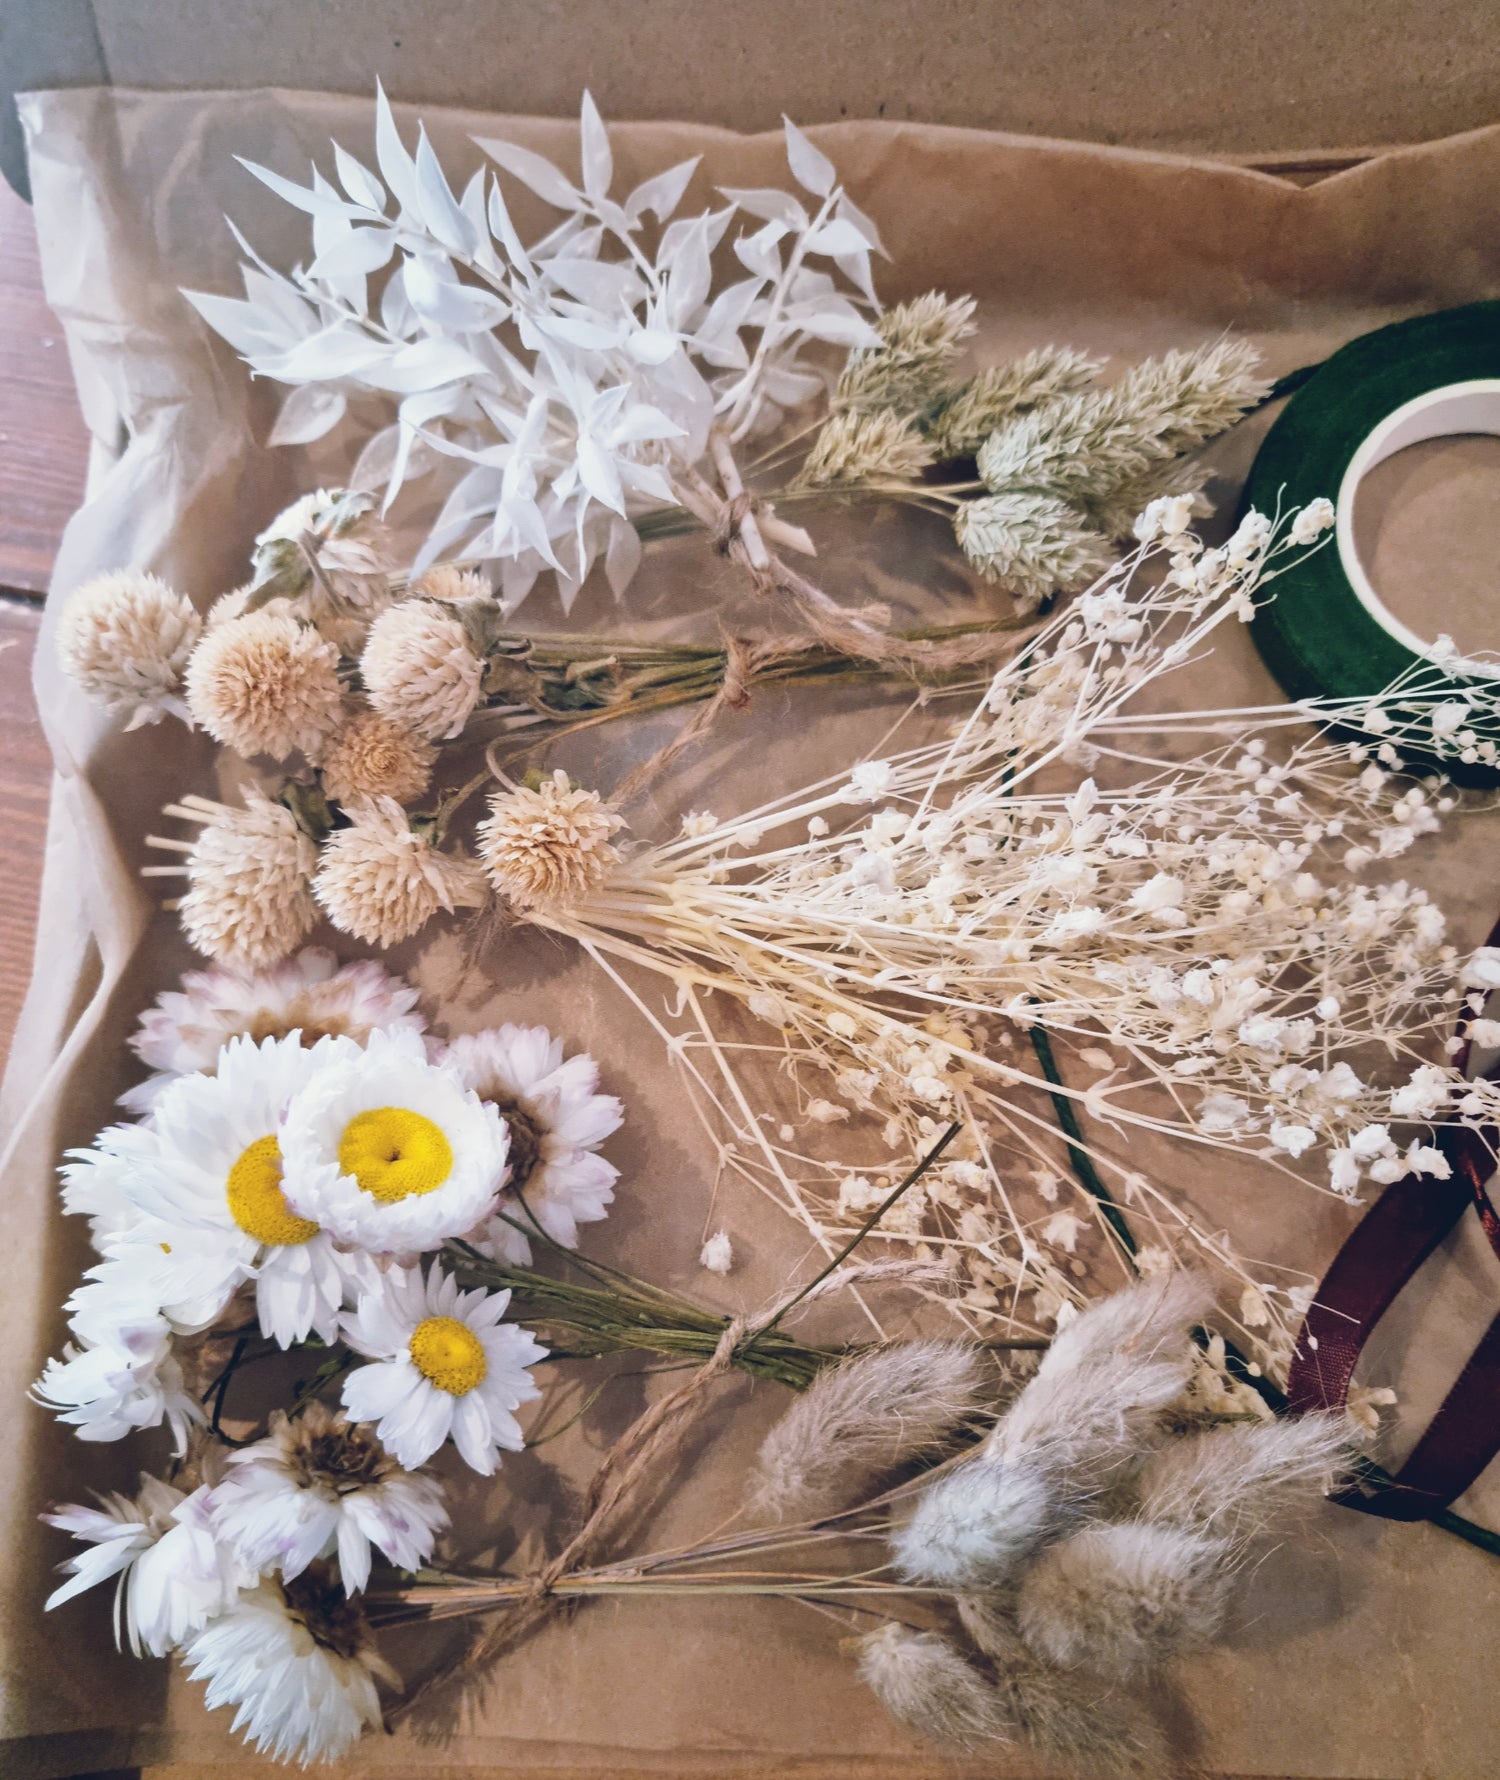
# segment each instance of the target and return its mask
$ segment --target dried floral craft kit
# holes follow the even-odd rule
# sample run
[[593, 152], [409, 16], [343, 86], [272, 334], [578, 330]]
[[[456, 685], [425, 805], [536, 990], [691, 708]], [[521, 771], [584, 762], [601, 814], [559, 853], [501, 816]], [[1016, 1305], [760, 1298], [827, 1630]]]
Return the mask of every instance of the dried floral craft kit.
[[[372, 137], [320, 151], [310, 182], [246, 163], [309, 227], [301, 258], [279, 258], [237, 227], [243, 289], [186, 296], [261, 383], [267, 460], [299, 450], [314, 479], [261, 515], [239, 584], [196, 585], [125, 559], [68, 590], [51, 641], [64, 676], [118, 730], [193, 733], [128, 846], [196, 961], [134, 1020], [122, 1113], [62, 1158], [61, 1201], [91, 1245], [33, 1398], [115, 1464], [45, 1518], [75, 1541], [47, 1607], [81, 1617], [103, 1584], [123, 1647], [175, 1663], [256, 1750], [295, 1763], [339, 1760], [381, 1729], [441, 1730], [604, 1598], [670, 1640], [674, 1614], [783, 1614], [928, 1748], [988, 1763], [1007, 1748], [1068, 1773], [1168, 1774], [1189, 1755], [1161, 1709], [1161, 1678], [1234, 1637], [1250, 1572], [1334, 1491], [1388, 1492], [1380, 1378], [1286, 1413], [1328, 1244], [1259, 1243], [1279, 1220], [1445, 1183], [1488, 1151], [1497, 1090], [1470, 1065], [1499, 1042], [1500, 951], [1456, 934], [1417, 860], [1490, 806], [1496, 685], [1441, 645], [1396, 683], [1247, 705], [1220, 664], [1309, 562], [1342, 549], [1333, 488], [1238, 511], [1225, 469], [1265, 408], [1318, 397], [1311, 364], [1277, 380], [1235, 333], [1111, 360], [1069, 337], [997, 354], [961, 288], [884, 298], [885, 242], [824, 149], [788, 122], [773, 183], [706, 183], [695, 156], [628, 181], [589, 98], [570, 157], [478, 132], [464, 177], [378, 96]], [[765, 771], [718, 772], [768, 705], [811, 745], [767, 745]], [[1434, 1498], [1432, 1516], [1482, 1568], [1496, 1536]], [[694, 1495], [705, 1441], [730, 1451], [707, 1509]], [[686, 1143], [697, 1160], [666, 1210], [657, 1186]], [[664, 605], [658, 564], [696, 588], [689, 608]], [[900, 575], [873, 573], [901, 526]]]

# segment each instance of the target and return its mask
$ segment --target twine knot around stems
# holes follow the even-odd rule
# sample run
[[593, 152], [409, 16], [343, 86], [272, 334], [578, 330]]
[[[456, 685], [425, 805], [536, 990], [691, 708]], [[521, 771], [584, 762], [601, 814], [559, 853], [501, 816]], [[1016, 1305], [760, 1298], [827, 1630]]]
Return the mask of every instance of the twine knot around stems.
[[734, 542], [741, 536], [745, 521], [756, 513], [758, 504], [748, 492], [741, 488], [739, 492], [720, 505], [712, 537], [712, 546], [719, 555], [728, 556]]

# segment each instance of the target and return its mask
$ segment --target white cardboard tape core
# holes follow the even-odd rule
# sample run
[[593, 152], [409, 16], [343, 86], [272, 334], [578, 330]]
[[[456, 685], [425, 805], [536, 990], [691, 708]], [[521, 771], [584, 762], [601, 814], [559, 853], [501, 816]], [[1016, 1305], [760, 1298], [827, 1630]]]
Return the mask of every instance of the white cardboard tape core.
[[[1446, 385], [1423, 394], [1395, 409], [1368, 435], [1351, 460], [1339, 490], [1336, 505], [1336, 542], [1344, 571], [1353, 592], [1381, 629], [1421, 658], [1436, 659], [1434, 640], [1421, 638], [1391, 612], [1375, 588], [1357, 553], [1354, 537], [1354, 503], [1360, 481], [1372, 468], [1406, 447], [1436, 438], [1470, 434], [1500, 435], [1500, 380], [1482, 379]], [[1466, 671], [1491, 678], [1496, 674], [1495, 662], [1445, 656], [1444, 663], [1449, 670]]]

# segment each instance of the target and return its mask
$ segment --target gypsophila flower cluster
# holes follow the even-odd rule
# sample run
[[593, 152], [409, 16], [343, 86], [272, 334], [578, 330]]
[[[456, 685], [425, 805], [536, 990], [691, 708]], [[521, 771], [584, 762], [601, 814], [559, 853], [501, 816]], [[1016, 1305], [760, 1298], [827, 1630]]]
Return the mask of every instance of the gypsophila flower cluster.
[[[36, 1383], [35, 1397], [90, 1442], [167, 1425], [178, 1457], [169, 1482], [144, 1474], [136, 1496], [101, 1495], [98, 1509], [66, 1505], [46, 1518], [82, 1543], [49, 1607], [113, 1578], [118, 1621], [136, 1654], [178, 1653], [260, 1749], [300, 1760], [335, 1758], [380, 1717], [375, 1682], [399, 1680], [378, 1653], [360, 1601], [377, 1559], [403, 1573], [422, 1569], [449, 1522], [439, 1462], [446, 1450], [486, 1477], [525, 1440], [516, 1412], [541, 1394], [530, 1370], [547, 1350], [507, 1316], [510, 1291], [459, 1286], [460, 1251], [527, 1256], [527, 1231], [573, 1247], [581, 1224], [605, 1217], [617, 1172], [597, 1148], [621, 1123], [620, 1102], [597, 1092], [597, 1068], [540, 1027], [507, 1027], [429, 1042], [413, 990], [369, 961], [339, 967], [328, 953], [309, 951], [270, 971], [220, 969], [191, 975], [145, 1014], [133, 1048], [156, 1073], [123, 1098], [143, 1119], [110, 1127], [63, 1167], [64, 1209], [88, 1218], [96, 1258], [67, 1302], [71, 1340]], [[246, 1427], [229, 1394], [240, 1367], [295, 1350], [310, 1374], [263, 1424]]]

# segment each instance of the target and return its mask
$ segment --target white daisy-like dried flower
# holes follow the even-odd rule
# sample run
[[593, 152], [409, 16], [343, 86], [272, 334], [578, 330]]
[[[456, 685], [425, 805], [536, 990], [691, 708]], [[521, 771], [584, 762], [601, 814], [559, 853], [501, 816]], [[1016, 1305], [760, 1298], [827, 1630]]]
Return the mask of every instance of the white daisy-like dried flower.
[[473, 570], [464, 570], [450, 564], [438, 564], [426, 570], [414, 584], [413, 593], [442, 604], [464, 604], [472, 601], [492, 599], [493, 590], [485, 577]]
[[[443, 1064], [457, 1071], [464, 1084], [497, 1110], [509, 1133], [506, 1193], [499, 1208], [520, 1221], [532, 1221], [554, 1241], [575, 1248], [581, 1225], [605, 1218], [619, 1170], [596, 1150], [622, 1123], [623, 1111], [618, 1098], [598, 1093], [598, 1066], [586, 1053], [564, 1058], [562, 1041], [543, 1028], [508, 1025], [455, 1038], [442, 1053]], [[532, 1258], [527, 1236], [497, 1217], [472, 1232], [468, 1240], [484, 1252], [522, 1265]]]
[[101, 1493], [97, 1510], [69, 1503], [40, 1518], [84, 1543], [86, 1548], [61, 1566], [70, 1579], [51, 1594], [45, 1605], [50, 1611], [109, 1578], [117, 1578], [115, 1616], [117, 1641], [122, 1624], [132, 1652], [163, 1656], [235, 1600], [241, 1587], [252, 1585], [256, 1574], [214, 1536], [208, 1490], [202, 1487], [190, 1495], [143, 1472], [137, 1497]]
[[144, 875], [186, 874], [190, 886], [178, 905], [179, 919], [189, 942], [206, 956], [254, 968], [278, 962], [294, 950], [318, 919], [310, 881], [317, 862], [317, 847], [287, 809], [252, 790], [241, 809], [190, 796], [166, 812], [204, 825], [193, 845], [147, 837], [152, 844], [187, 853], [183, 866], [145, 868]]
[[185, 682], [189, 706], [196, 721], [215, 739], [248, 757], [264, 753], [280, 760], [297, 750], [312, 754], [341, 720], [343, 704], [336, 647], [316, 631], [284, 613], [258, 611], [215, 625], [205, 634], [188, 663]]
[[257, 1574], [274, 1567], [290, 1582], [318, 1558], [337, 1555], [340, 1580], [349, 1594], [363, 1590], [369, 1580], [372, 1544], [396, 1567], [413, 1572], [426, 1562], [448, 1521], [440, 1482], [426, 1471], [407, 1472], [369, 1430], [314, 1399], [294, 1419], [279, 1409], [271, 1414], [268, 1438], [230, 1454], [228, 1475], [211, 1493], [214, 1528]]
[[[135, 1113], [148, 1113], [170, 1081], [188, 1073], [210, 1073], [216, 1068], [222, 1047], [233, 1038], [246, 1035], [257, 1042], [298, 1033], [305, 1047], [324, 1037], [349, 1037], [362, 1045], [375, 1029], [425, 1030], [426, 1021], [416, 1009], [419, 992], [369, 959], [340, 966], [332, 951], [309, 946], [282, 964], [262, 972], [222, 968], [185, 974], [180, 990], [164, 992], [142, 1016], [139, 1028], [129, 1041], [137, 1056], [157, 1073], [120, 1097], [120, 1103]], [[82, 1158], [94, 1152], [74, 1152]]]
[[280, 1586], [270, 1578], [242, 1594], [229, 1610], [212, 1620], [183, 1646], [191, 1679], [206, 1681], [207, 1707], [235, 1706], [234, 1725], [256, 1748], [279, 1760], [331, 1761], [348, 1751], [364, 1732], [382, 1724], [375, 1678], [396, 1687], [400, 1680], [376, 1652], [363, 1612], [347, 1598], [328, 1566], [318, 1564]]
[[480, 873], [469, 859], [436, 848], [427, 833], [413, 829], [404, 810], [392, 798], [380, 797], [350, 805], [351, 826], [335, 831], [324, 845], [313, 887], [314, 896], [337, 928], [386, 949], [418, 933], [437, 912], [482, 906], [486, 894]]
[[572, 785], [560, 769], [534, 789], [522, 785], [490, 794], [488, 818], [479, 825], [477, 836], [478, 857], [493, 887], [519, 908], [562, 907], [581, 900], [601, 886], [620, 856], [610, 839], [625, 823], [595, 791]]
[[458, 735], [480, 698], [485, 664], [472, 648], [463, 623], [452, 612], [430, 601], [410, 600], [387, 608], [371, 627], [359, 666], [364, 686], [372, 708], [392, 721], [433, 741]]
[[460, 1290], [453, 1278], [433, 1263], [424, 1277], [420, 1269], [389, 1268], [360, 1299], [357, 1311], [346, 1318], [345, 1340], [373, 1363], [356, 1368], [344, 1382], [343, 1402], [353, 1418], [377, 1424], [377, 1432], [404, 1466], [414, 1469], [451, 1438], [465, 1462], [484, 1476], [494, 1474], [501, 1450], [520, 1451], [525, 1443], [513, 1410], [541, 1395], [527, 1368], [546, 1357], [546, 1351], [526, 1329], [500, 1321], [511, 1300], [509, 1291]]
[[430, 1250], [469, 1231], [492, 1212], [504, 1178], [509, 1137], [495, 1107], [480, 1100], [451, 1068], [430, 1062], [422, 1036], [407, 1031], [372, 1034], [364, 1051], [337, 1039], [321, 1042], [346, 1047], [313, 1075], [289, 1103], [278, 1135], [284, 1173], [281, 1183], [292, 1212], [332, 1233], [338, 1241], [377, 1254], [406, 1254]]
[[355, 715], [329, 739], [318, 760], [325, 794], [341, 803], [385, 796], [403, 804], [421, 796], [429, 785], [438, 753], [429, 741], [372, 710]]
[[84, 584], [68, 599], [58, 626], [56, 648], [63, 671], [93, 700], [129, 717], [128, 729], [158, 721], [166, 713], [187, 717], [187, 708], [181, 696], [183, 672], [203, 630], [202, 620], [186, 597], [152, 574], [121, 571], [104, 574]]

